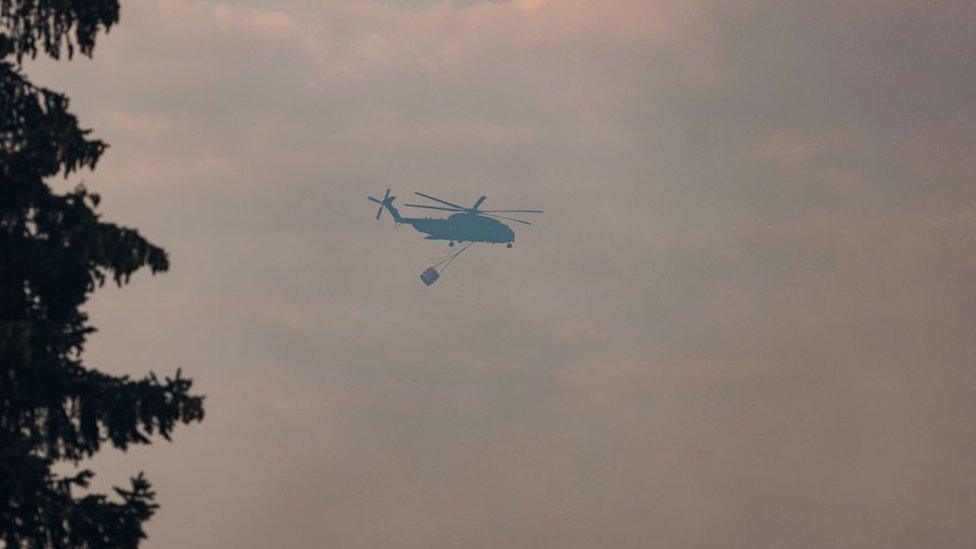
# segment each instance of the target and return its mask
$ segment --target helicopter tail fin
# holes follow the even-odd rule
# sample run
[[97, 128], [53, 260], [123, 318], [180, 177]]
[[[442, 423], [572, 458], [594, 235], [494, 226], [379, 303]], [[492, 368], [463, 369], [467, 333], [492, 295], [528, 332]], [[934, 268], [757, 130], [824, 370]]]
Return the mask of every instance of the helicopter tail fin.
[[390, 196], [390, 189], [387, 189], [385, 194], [382, 200], [377, 199], [368, 195], [368, 199], [373, 202], [379, 204], [375, 219], [379, 220], [385, 207], [391, 214], [395, 223], [401, 223], [403, 218], [398, 211], [393, 205], [393, 201], [395, 200], [396, 196]]

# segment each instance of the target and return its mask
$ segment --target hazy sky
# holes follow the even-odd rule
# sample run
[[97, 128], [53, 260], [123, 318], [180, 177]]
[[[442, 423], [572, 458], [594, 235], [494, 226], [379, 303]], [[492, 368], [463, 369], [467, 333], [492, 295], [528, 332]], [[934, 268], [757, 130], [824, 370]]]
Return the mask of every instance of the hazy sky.
[[[105, 218], [135, 227], [171, 252], [172, 272], [100, 292], [89, 307], [98, 328], [86, 355], [91, 366], [136, 375], [184, 368], [208, 396], [206, 422], [176, 431], [175, 442], [94, 459], [102, 487], [146, 469], [164, 506], [150, 524], [147, 547], [546, 548], [967, 548], [976, 545], [976, 253], [976, 40], [976, 6], [970, 1], [517, 0], [510, 2], [303, 0], [228, 2], [124, 1], [121, 23], [99, 42], [93, 61], [32, 63], [30, 76], [68, 94], [84, 125], [113, 145], [86, 184], [102, 195]], [[516, 247], [473, 247], [430, 289], [417, 276], [447, 246], [381, 220], [366, 198], [389, 187], [402, 199], [418, 190], [465, 204], [487, 194], [486, 208], [543, 208], [534, 227], [517, 226]]]

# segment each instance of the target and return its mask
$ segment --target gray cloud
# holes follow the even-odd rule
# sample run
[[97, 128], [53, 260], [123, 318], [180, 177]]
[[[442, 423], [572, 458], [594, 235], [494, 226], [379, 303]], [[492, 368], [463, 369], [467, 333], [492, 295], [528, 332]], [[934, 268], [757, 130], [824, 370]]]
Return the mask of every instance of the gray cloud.
[[[151, 526], [149, 546], [244, 547], [333, 545], [343, 547], [967, 547], [972, 545], [972, 388], [973, 262], [974, 54], [970, 3], [615, 2], [407, 3], [337, 2], [221, 3], [165, 0], [124, 5], [122, 24], [100, 43], [94, 61], [32, 64], [31, 75], [69, 93], [80, 116], [113, 146], [87, 184], [103, 194], [106, 217], [136, 226], [172, 251], [174, 272], [99, 294], [90, 307], [99, 332], [88, 351], [92, 363], [116, 372], [186, 368], [209, 396], [208, 421], [176, 434], [176, 443], [99, 457], [94, 463], [106, 485], [145, 466], [165, 505]], [[491, 206], [546, 209], [537, 226], [519, 230], [516, 248], [471, 250], [430, 290], [416, 276], [443, 247], [373, 220], [365, 197], [390, 186], [403, 198], [416, 189], [465, 202], [485, 193]]]

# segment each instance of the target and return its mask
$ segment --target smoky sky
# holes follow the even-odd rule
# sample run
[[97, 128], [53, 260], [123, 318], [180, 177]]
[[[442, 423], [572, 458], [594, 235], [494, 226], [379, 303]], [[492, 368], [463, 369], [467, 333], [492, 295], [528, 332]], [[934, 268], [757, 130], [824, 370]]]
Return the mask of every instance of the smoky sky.
[[[68, 92], [80, 120], [112, 145], [85, 185], [102, 195], [105, 218], [135, 227], [171, 252], [172, 272], [99, 292], [88, 307], [98, 331], [85, 355], [92, 366], [133, 375], [182, 367], [208, 396], [206, 422], [177, 431], [174, 443], [102, 455], [92, 461], [102, 489], [145, 469], [164, 505], [149, 527], [149, 547], [426, 547], [964, 548], [976, 543], [974, 374], [976, 173], [976, 10], [972, 2], [850, 1], [791, 2], [607, 0], [243, 2], [147, 0], [124, 2], [120, 25], [100, 40], [93, 60], [31, 62], [27, 72], [44, 85]], [[366, 198], [388, 188], [403, 201], [417, 190], [467, 205], [486, 194], [486, 209], [545, 209], [533, 227], [516, 226], [516, 246], [474, 246], [430, 289], [417, 277], [447, 246], [380, 220]]]

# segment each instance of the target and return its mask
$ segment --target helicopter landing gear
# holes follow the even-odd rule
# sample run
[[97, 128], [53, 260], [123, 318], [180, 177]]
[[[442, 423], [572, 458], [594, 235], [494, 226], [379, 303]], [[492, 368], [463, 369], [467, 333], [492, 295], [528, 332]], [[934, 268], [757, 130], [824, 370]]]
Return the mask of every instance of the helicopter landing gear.
[[449, 241], [449, 247], [453, 247], [455, 245], [454, 241]]
[[509, 242], [510, 243], [507, 243], [506, 247], [510, 249], [513, 247], [513, 243]]

